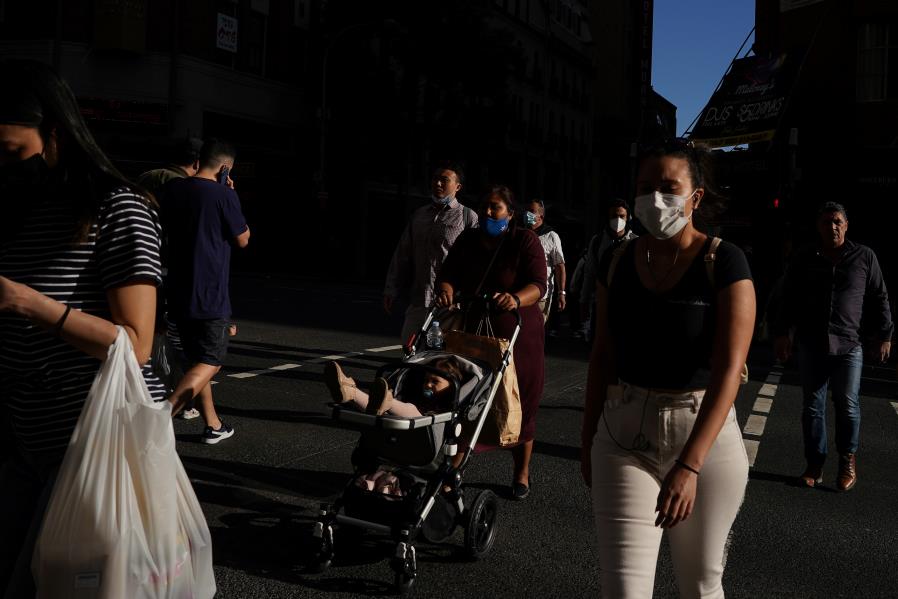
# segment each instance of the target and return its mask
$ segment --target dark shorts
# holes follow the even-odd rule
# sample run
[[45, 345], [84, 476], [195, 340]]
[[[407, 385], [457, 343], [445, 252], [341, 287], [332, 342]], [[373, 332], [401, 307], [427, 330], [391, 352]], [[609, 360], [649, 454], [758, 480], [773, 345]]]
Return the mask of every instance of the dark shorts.
[[186, 360], [190, 366], [200, 363], [215, 366], [221, 366], [226, 355], [229, 337], [228, 333], [229, 321], [222, 319], [205, 320], [193, 319], [178, 319], [175, 323]]

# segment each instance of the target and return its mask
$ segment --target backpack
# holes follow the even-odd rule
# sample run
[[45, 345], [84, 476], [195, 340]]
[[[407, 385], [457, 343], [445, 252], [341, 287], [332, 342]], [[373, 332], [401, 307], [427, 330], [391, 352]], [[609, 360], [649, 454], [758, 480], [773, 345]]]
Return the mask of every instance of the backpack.
[[[713, 292], [715, 289], [715, 279], [714, 268], [717, 250], [722, 240], [720, 237], [713, 237], [704, 258], [706, 274]], [[618, 247], [614, 249], [610, 263], [606, 279], [606, 288], [610, 289], [615, 271], [620, 260], [629, 244], [634, 239], [625, 239]], [[740, 377], [740, 384], [744, 385], [748, 382], [749, 376], [747, 362], [743, 367]]]

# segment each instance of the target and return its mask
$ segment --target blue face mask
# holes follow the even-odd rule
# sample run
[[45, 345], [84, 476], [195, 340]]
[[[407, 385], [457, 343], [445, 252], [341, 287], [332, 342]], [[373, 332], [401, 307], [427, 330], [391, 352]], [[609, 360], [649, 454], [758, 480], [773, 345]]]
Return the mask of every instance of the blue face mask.
[[449, 204], [455, 197], [450, 195], [443, 198], [441, 198], [434, 196], [431, 197], [432, 202], [437, 205], [444, 206]]
[[524, 216], [524, 221], [527, 226], [532, 226], [536, 224], [537, 216], [536, 214], [531, 212], [527, 211]]
[[502, 234], [508, 227], [510, 219], [509, 218], [501, 219], [495, 219], [488, 217], [482, 217], [480, 221], [480, 226], [486, 233], [489, 237], [496, 237]]

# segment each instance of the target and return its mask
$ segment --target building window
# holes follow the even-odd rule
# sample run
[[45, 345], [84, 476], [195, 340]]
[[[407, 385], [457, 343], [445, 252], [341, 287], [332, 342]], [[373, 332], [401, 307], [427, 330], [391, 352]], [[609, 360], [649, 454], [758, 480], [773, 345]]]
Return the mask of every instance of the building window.
[[858, 48], [856, 97], [859, 102], [881, 101], [898, 97], [898, 30], [889, 23], [864, 23], [858, 27]]
[[265, 52], [267, 21], [266, 15], [256, 11], [250, 10], [248, 16], [245, 31], [243, 38], [246, 55], [245, 53], [246, 68], [251, 72], [264, 76], [265, 72]]

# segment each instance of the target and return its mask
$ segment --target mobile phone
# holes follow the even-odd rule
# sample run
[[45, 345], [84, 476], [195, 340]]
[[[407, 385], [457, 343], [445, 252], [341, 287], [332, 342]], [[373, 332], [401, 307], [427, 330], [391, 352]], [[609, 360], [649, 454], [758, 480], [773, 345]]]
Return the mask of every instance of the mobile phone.
[[228, 167], [223, 167], [219, 173], [218, 182], [223, 185], [227, 185], [229, 174], [230, 171]]

